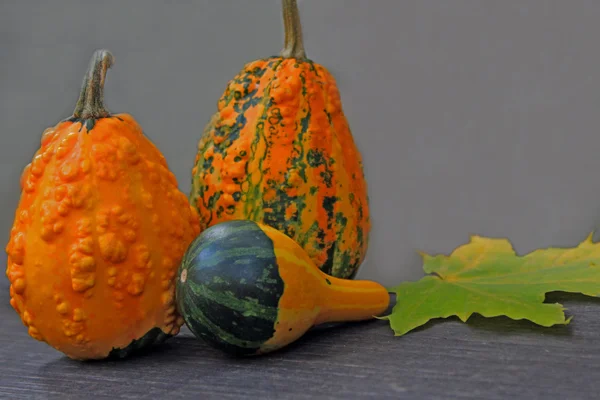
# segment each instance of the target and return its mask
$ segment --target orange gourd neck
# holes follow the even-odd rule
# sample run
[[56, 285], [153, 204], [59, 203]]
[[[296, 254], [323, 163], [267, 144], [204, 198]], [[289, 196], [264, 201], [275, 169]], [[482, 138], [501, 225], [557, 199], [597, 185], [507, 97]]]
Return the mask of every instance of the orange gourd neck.
[[94, 124], [94, 120], [110, 116], [110, 112], [106, 108], [104, 104], [104, 84], [107, 71], [114, 63], [114, 56], [107, 50], [102, 49], [95, 51], [91, 59], [87, 72], [84, 77], [79, 97], [72, 115], [68, 120], [72, 122], [79, 121], [86, 125], [89, 131]]
[[337, 322], [358, 321], [380, 316], [387, 310], [390, 304], [390, 297], [386, 288], [374, 281], [342, 279], [330, 276], [323, 275], [328, 288], [324, 291], [320, 299], [320, 311], [315, 321], [315, 325], [333, 322]]
[[284, 58], [293, 58], [301, 60], [306, 60], [307, 58], [304, 46], [302, 29], [300, 19], [299, 12], [296, 0], [282, 0], [285, 37], [283, 50], [280, 52], [280, 56]]

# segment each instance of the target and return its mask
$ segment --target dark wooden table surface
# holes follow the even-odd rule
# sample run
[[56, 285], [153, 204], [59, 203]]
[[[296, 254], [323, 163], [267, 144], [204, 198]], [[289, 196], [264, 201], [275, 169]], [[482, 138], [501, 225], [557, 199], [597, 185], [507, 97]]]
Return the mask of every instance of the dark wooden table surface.
[[582, 296], [550, 295], [548, 301], [561, 301], [575, 317], [570, 325], [543, 329], [526, 322], [500, 318], [486, 319], [475, 316], [467, 325], [452, 319], [431, 323], [402, 337], [394, 337], [386, 321], [372, 321], [312, 332], [285, 350], [258, 358], [237, 359], [226, 356], [197, 340], [186, 330], [152, 352], [124, 361], [98, 362], [77, 362], [68, 359], [48, 346], [29, 338], [17, 315], [8, 304], [8, 295], [3, 291], [0, 295], [0, 399], [247, 399], [318, 399], [322, 398], [357, 399], [453, 399], [600, 399], [600, 299], [590, 299]]

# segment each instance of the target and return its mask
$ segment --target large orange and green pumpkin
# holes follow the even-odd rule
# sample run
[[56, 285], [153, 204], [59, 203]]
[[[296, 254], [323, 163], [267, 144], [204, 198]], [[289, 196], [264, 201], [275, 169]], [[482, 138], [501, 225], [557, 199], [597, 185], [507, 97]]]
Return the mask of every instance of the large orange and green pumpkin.
[[353, 279], [367, 252], [370, 224], [367, 187], [361, 158], [342, 108], [341, 98], [335, 79], [325, 67], [307, 58], [304, 48], [296, 0], [282, 0], [285, 31], [285, 46], [280, 55], [256, 60], [249, 63], [230, 81], [200, 139], [193, 169], [190, 202], [198, 209], [202, 229], [226, 220], [245, 219], [265, 223], [283, 232], [300, 244], [321, 270], [336, 277]]
[[103, 105], [103, 90], [106, 71], [113, 63], [113, 55], [104, 49], [94, 53], [73, 116], [43, 131], [40, 147], [22, 173], [21, 182], [22, 192], [6, 249], [8, 256], [6, 273], [10, 282], [10, 303], [20, 316], [30, 336], [46, 343], [74, 359], [95, 359], [115, 356], [123, 357], [178, 333], [183, 321], [176, 308], [174, 279], [181, 259], [188, 245], [199, 232], [198, 216], [185, 194], [179, 191], [176, 179], [158, 148], [147, 138], [134, 118], [127, 113], [111, 114]]

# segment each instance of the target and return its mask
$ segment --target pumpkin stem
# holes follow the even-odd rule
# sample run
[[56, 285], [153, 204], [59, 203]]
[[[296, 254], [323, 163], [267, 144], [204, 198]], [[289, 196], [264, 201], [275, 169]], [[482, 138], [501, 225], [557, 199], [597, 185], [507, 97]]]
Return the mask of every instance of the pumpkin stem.
[[297, 0], [282, 0], [285, 36], [284, 43], [284, 47], [280, 54], [282, 57], [287, 58], [306, 59], [306, 55], [304, 47], [303, 38], [299, 12], [297, 4]]
[[114, 63], [114, 58], [110, 51], [103, 49], [95, 51], [92, 57], [80, 91], [80, 95], [73, 113], [73, 118], [80, 119], [96, 119], [106, 117], [110, 114], [104, 105], [104, 84], [107, 71]]

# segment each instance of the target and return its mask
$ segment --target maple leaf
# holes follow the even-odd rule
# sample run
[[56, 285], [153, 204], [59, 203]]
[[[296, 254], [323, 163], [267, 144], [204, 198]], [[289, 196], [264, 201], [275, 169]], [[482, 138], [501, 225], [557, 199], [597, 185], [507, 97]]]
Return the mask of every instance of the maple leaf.
[[545, 327], [560, 324], [568, 324], [571, 318], [566, 319], [562, 305], [544, 303], [546, 293], [555, 291], [579, 293], [590, 296], [598, 296], [600, 292], [600, 243], [593, 243], [591, 234], [576, 247], [539, 249], [523, 256], [518, 256], [507, 239], [487, 238], [475, 235], [471, 237], [470, 242], [455, 249], [449, 256], [443, 255], [430, 256], [422, 253], [424, 263], [423, 268], [428, 275], [416, 282], [407, 282], [390, 289], [396, 296], [396, 304], [390, 314], [379, 318], [388, 320], [397, 337], [427, 323], [430, 319], [456, 316], [464, 323], [474, 312], [486, 317], [505, 316], [516, 320], [526, 319]]

